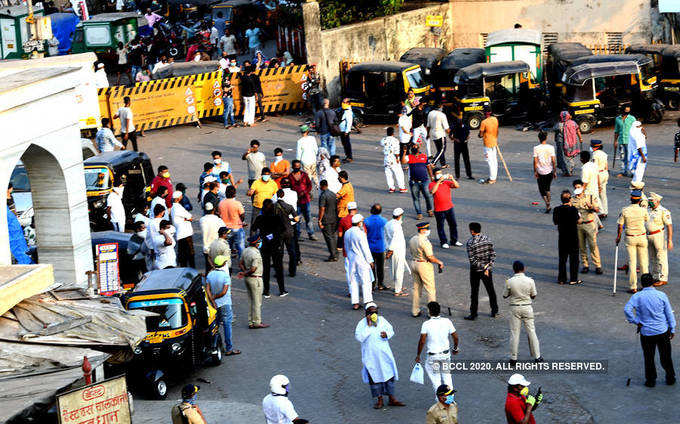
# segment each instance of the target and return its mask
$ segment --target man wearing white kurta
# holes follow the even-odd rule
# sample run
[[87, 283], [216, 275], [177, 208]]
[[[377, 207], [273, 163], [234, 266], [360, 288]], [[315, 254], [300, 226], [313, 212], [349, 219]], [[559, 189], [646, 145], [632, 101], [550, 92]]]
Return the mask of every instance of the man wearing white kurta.
[[637, 182], [641, 182], [646, 168], [647, 160], [647, 156], [646, 133], [643, 128], [641, 122], [635, 121], [630, 131], [629, 146], [628, 144], [629, 163], [630, 171], [633, 172], [633, 176], [632, 181]]
[[400, 150], [400, 145], [398, 140], [393, 136], [394, 132], [394, 128], [389, 126], [386, 130], [386, 136], [379, 142], [383, 149], [385, 174], [389, 192], [392, 193], [396, 191], [395, 186], [395, 180], [400, 192], [406, 192], [404, 177], [404, 173], [399, 162]]
[[[430, 319], [422, 324], [417, 353], [416, 362], [421, 363], [421, 353], [425, 346], [426, 357], [424, 368], [427, 373], [435, 392], [440, 385], [443, 384], [453, 387], [451, 371], [446, 371], [442, 372], [442, 363], [451, 361], [451, 353], [458, 354], [458, 336], [451, 320], [440, 316], [440, 305], [436, 302], [428, 302], [428, 308]], [[451, 350], [449, 340], [450, 335], [453, 339], [454, 345]]]
[[372, 294], [372, 286], [374, 261], [368, 243], [366, 234], [363, 228], [363, 215], [357, 214], [352, 217], [352, 227], [344, 233], [343, 238], [345, 251], [347, 255], [347, 276], [350, 289], [351, 302], [354, 310], [359, 309], [359, 286], [361, 289], [364, 303], [368, 303], [373, 301]]
[[110, 208], [109, 213], [110, 219], [115, 231], [121, 232], [125, 232], [126, 212], [122, 201], [122, 197], [124, 190], [124, 181], [118, 181], [118, 185], [112, 188], [112, 190], [107, 198], [107, 208]]
[[404, 272], [408, 267], [405, 256], [406, 254], [406, 247], [402, 224], [402, 218], [404, 212], [402, 208], [395, 208], [392, 214], [393, 218], [385, 224], [384, 233], [385, 241], [387, 248], [386, 258], [391, 260], [391, 273], [394, 284], [395, 296], [407, 296], [406, 290], [402, 290]]
[[355, 339], [361, 343], [362, 363], [362, 376], [363, 382], [369, 384], [372, 397], [377, 399], [374, 409], [380, 409], [384, 406], [382, 397], [387, 394], [390, 406], [405, 406], [394, 398], [394, 382], [399, 379], [396, 363], [388, 341], [394, 334], [393, 328], [389, 322], [377, 313], [378, 309], [376, 303], [370, 302], [365, 305], [365, 318], [358, 322], [355, 331]]

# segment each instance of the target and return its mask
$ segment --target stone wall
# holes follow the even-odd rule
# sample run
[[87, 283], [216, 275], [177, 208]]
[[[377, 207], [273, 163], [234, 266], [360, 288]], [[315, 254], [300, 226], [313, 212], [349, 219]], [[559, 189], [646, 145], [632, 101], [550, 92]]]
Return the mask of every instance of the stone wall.
[[[308, 63], [317, 63], [320, 72], [324, 77], [329, 97], [336, 103], [340, 94], [339, 62], [344, 59], [360, 61], [397, 60], [405, 51], [414, 46], [441, 47], [447, 49], [452, 46], [451, 30], [453, 26], [450, 16], [450, 4], [444, 3], [365, 22], [322, 31], [319, 25], [308, 19], [318, 15], [318, 3], [308, 2], [303, 7], [308, 58]], [[444, 23], [440, 35], [436, 35], [425, 23], [427, 15], [443, 15]], [[321, 33], [317, 40], [315, 33]]]
[[483, 47], [481, 34], [512, 27], [515, 23], [519, 23], [525, 28], [535, 29], [546, 33], [557, 33], [558, 41], [574, 41], [586, 44], [607, 44], [607, 33], [622, 33], [624, 44], [651, 41], [651, 33], [652, 29], [650, 4], [649, 0], [464, 0], [452, 0], [449, 4], [454, 21], [453, 30], [453, 47]]

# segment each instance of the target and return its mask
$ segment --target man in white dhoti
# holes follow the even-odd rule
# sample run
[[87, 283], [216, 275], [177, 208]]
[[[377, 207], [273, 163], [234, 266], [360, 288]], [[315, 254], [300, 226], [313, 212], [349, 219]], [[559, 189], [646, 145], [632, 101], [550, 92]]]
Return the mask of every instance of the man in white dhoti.
[[359, 309], [359, 286], [361, 289], [364, 303], [368, 303], [373, 301], [372, 294], [372, 287], [374, 262], [369, 247], [366, 234], [363, 228], [363, 215], [357, 214], [352, 217], [352, 227], [343, 234], [345, 252], [347, 255], [347, 276], [350, 289], [350, 295], [354, 310]]
[[388, 341], [395, 334], [392, 325], [384, 318], [378, 315], [378, 308], [375, 303], [370, 302], [365, 305], [365, 318], [358, 323], [355, 330], [355, 339], [361, 343], [362, 363], [362, 375], [363, 383], [369, 383], [372, 397], [377, 399], [374, 409], [381, 409], [384, 405], [382, 396], [386, 395], [389, 399], [388, 406], [406, 406], [394, 398], [394, 382], [399, 379], [396, 363]]
[[404, 211], [402, 208], [395, 208], [392, 214], [392, 218], [385, 226], [384, 232], [385, 242], [387, 248], [386, 259], [390, 259], [391, 263], [391, 271], [392, 279], [394, 284], [395, 296], [408, 296], [407, 291], [402, 289], [404, 272], [408, 268], [405, 256], [406, 254], [406, 245], [402, 225], [402, 219]]
[[628, 147], [629, 151], [629, 164], [630, 170], [633, 174], [633, 178], [632, 181], [638, 182], [642, 181], [646, 167], [647, 161], [647, 156], [646, 133], [640, 121], [635, 121], [630, 131], [630, 135]]

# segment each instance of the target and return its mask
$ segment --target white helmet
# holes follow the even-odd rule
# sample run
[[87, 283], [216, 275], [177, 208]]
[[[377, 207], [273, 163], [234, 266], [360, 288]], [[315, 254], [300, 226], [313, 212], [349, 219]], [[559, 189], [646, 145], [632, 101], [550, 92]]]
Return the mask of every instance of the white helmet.
[[530, 382], [525, 379], [521, 374], [514, 374], [509, 378], [508, 383], [510, 385], [516, 385], [529, 386]]
[[288, 391], [287, 387], [290, 383], [289, 379], [284, 375], [276, 375], [270, 379], [270, 390], [273, 394], [282, 395], [286, 395]]

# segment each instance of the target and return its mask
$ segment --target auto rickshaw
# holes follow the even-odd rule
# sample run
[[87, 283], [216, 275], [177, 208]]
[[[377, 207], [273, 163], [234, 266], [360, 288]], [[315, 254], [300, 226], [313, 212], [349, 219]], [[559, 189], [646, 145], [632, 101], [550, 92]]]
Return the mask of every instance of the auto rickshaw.
[[434, 95], [447, 107], [453, 105], [453, 98], [455, 93], [453, 81], [456, 74], [460, 69], [473, 64], [486, 62], [486, 53], [484, 49], [480, 48], [459, 48], [454, 50], [444, 57], [435, 71], [433, 72], [432, 79], [436, 94]]
[[114, 13], [107, 13], [91, 16], [88, 20], [78, 23], [74, 32], [71, 46], [71, 53], [77, 53], [90, 52], [103, 53], [110, 49], [116, 50], [118, 42], [126, 44], [138, 35], [138, 27], [148, 25], [148, 24], [143, 16], [133, 12], [118, 12]]
[[669, 109], [676, 110], [680, 108], [680, 46], [674, 45], [668, 47], [663, 50], [662, 55], [660, 78], [660, 94]]
[[587, 56], [591, 56], [593, 54], [591, 50], [582, 44], [575, 42], [561, 42], [551, 44], [548, 48], [548, 53], [545, 68], [544, 75], [548, 83], [546, 87], [550, 97], [553, 108], [557, 110], [560, 106], [561, 98], [564, 93], [564, 86], [562, 82], [562, 76], [567, 68], [571, 65], [574, 60]]
[[[664, 111], [663, 104], [655, 97], [656, 77], [650, 77], [642, 72], [644, 67], [634, 60], [620, 60], [600, 61], [594, 61], [575, 64], [566, 69], [561, 81], [565, 86], [565, 93], [562, 99], [562, 104], [574, 117], [582, 133], [589, 133], [597, 125], [613, 121], [623, 106], [630, 106], [634, 115], [652, 123], [657, 123], [661, 121]], [[632, 58], [639, 55], [616, 55]], [[651, 60], [643, 56], [647, 60], [650, 65]]]
[[484, 112], [489, 110], [501, 121], [507, 122], [531, 118], [540, 108], [540, 89], [530, 81], [530, 66], [523, 61], [512, 61], [493, 63], [480, 63], [471, 65], [460, 69], [454, 78], [456, 88], [454, 104], [458, 106], [462, 114], [462, 118], [468, 125], [470, 129], [478, 129], [484, 117]]
[[154, 314], [146, 317], [147, 335], [139, 345], [134, 348], [134, 356], [128, 372], [128, 378], [134, 382], [144, 384], [154, 398], [163, 399], [167, 396], [167, 375], [170, 370], [192, 371], [196, 366], [209, 364], [218, 365], [222, 362], [222, 340], [217, 319], [217, 308], [209, 297], [204, 286], [203, 276], [192, 268], [168, 268], [148, 272], [132, 291], [125, 294], [121, 300], [127, 311], [143, 310]]
[[352, 65], [344, 60], [341, 64], [341, 74], [342, 94], [343, 98], [349, 98], [354, 112], [362, 122], [366, 122], [368, 118], [378, 122], [397, 122], [397, 111], [401, 108], [401, 104], [410, 88], [417, 95], [423, 97], [422, 101], [428, 101], [431, 86], [425, 80], [420, 66], [403, 62], [368, 62]]
[[112, 229], [109, 218], [106, 212], [107, 197], [111, 191], [116, 178], [125, 178], [126, 184], [122, 198], [129, 224], [133, 215], [143, 208], [146, 199], [145, 188], [150, 185], [154, 175], [150, 159], [145, 153], [125, 150], [106, 152], [83, 161], [91, 230], [96, 231], [103, 231]]
[[430, 82], [432, 82], [432, 76], [438, 67], [441, 60], [446, 54], [445, 50], [440, 48], [419, 47], [415, 47], [406, 51], [399, 59], [402, 62], [416, 64], [420, 66], [426, 79]]

